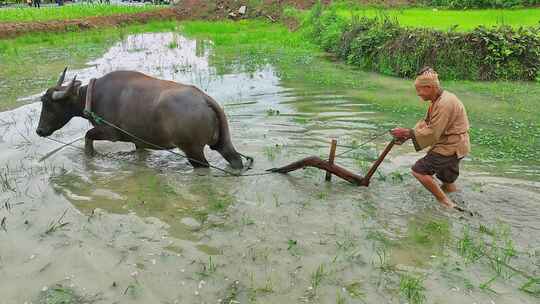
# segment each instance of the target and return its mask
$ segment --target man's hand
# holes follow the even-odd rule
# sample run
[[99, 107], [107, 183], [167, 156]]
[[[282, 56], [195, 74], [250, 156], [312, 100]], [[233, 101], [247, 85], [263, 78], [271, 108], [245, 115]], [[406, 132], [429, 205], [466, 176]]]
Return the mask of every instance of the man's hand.
[[390, 133], [397, 139], [403, 142], [409, 139], [414, 135], [411, 134], [411, 130], [406, 128], [395, 128], [390, 131]]
[[409, 139], [400, 139], [394, 138], [394, 143], [397, 145], [401, 145], [407, 141]]

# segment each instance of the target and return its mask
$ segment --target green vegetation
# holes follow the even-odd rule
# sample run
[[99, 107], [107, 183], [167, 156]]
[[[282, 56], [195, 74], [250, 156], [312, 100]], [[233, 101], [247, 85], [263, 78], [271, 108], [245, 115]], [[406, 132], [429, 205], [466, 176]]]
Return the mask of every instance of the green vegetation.
[[293, 256], [298, 256], [300, 255], [300, 251], [298, 246], [298, 242], [295, 240], [289, 239], [287, 242], [287, 249], [289, 253]]
[[[479, 26], [490, 27], [508, 26], [513, 28], [537, 26], [540, 21], [540, 8], [489, 9], [474, 9], [462, 10], [442, 8], [420, 7], [409, 6], [405, 7], [377, 7], [361, 5], [357, 3], [349, 1], [335, 1], [329, 8], [335, 11], [337, 16], [350, 22], [363, 17], [370, 18], [389, 19], [396, 22], [405, 27], [420, 28], [426, 28], [445, 31], [449, 30], [463, 32], [473, 30]], [[287, 15], [292, 17], [305, 18], [309, 15], [309, 11], [304, 11], [288, 8], [284, 10]], [[454, 3], [459, 2], [459, 0], [450, 0]], [[499, 1], [502, 2], [512, 2], [510, 1]]]
[[[417, 71], [427, 65], [435, 67], [445, 79], [500, 80], [536, 80], [540, 72], [540, 26], [515, 29], [507, 26], [495, 28], [478, 27], [466, 34], [453, 31], [437, 31], [430, 27], [419, 28], [407, 28], [400, 26], [399, 19], [386, 16], [374, 18], [354, 16], [350, 18], [343, 17], [338, 6], [331, 6], [326, 10], [320, 4], [313, 7], [308, 16], [303, 18], [302, 29], [307, 37], [327, 51], [334, 53], [340, 58], [365, 70], [371, 70], [394, 76], [405, 77], [415, 77]], [[427, 23], [426, 19], [419, 23]]]
[[520, 286], [520, 290], [524, 292], [540, 298], [540, 277], [536, 277], [538, 278], [533, 278], [529, 279], [529, 281], [521, 287]]
[[349, 295], [350, 296], [353, 298], [357, 298], [362, 299], [364, 298], [366, 293], [365, 292], [363, 289], [362, 284], [359, 282], [353, 282], [345, 286], [345, 289]]
[[285, 26], [259, 21], [250, 21], [244, 20], [238, 22], [220, 21], [216, 22], [196, 21], [182, 23], [181, 32], [190, 36], [195, 36], [212, 40], [215, 50], [212, 60], [214, 65], [219, 69], [218, 73], [224, 73], [233, 68], [230, 64], [235, 60], [242, 59], [242, 65], [245, 70], [253, 71], [264, 64], [281, 62], [291, 64], [298, 63], [303, 64], [308, 63], [319, 50], [317, 46], [305, 41], [304, 37], [296, 33], [291, 33]]
[[281, 154], [284, 146], [277, 144], [269, 146], [268, 146], [264, 148], [264, 153], [268, 160], [272, 161], [276, 160], [277, 156]]
[[481, 225], [477, 229], [473, 228], [469, 225], [463, 227], [462, 235], [456, 239], [456, 248], [458, 253], [465, 259], [466, 263], [478, 263], [482, 262], [490, 268], [493, 275], [490, 279], [480, 284], [478, 287], [484, 290], [491, 291], [490, 285], [498, 279], [508, 280], [514, 277], [519, 277], [525, 280], [519, 289], [534, 296], [540, 297], [540, 278], [535, 277], [523, 270], [517, 268], [512, 265], [519, 257], [526, 258], [527, 253], [522, 253], [517, 251], [514, 246], [509, 227], [499, 223], [491, 228]]
[[364, 17], [371, 18], [387, 18], [397, 21], [401, 26], [417, 28], [427, 28], [445, 31], [450, 30], [462, 32], [472, 30], [480, 26], [488, 27], [501, 26], [509, 26], [515, 28], [530, 26], [537, 26], [540, 20], [540, 9], [531, 8], [506, 10], [496, 9], [472, 10], [454, 10], [423, 8], [380, 9], [368, 7], [361, 7], [349, 9], [339, 7], [336, 11], [337, 15], [348, 20]]
[[99, 57], [111, 46], [125, 37], [129, 34], [145, 32], [174, 31], [178, 24], [173, 21], [155, 21], [143, 25], [137, 24], [119, 28], [105, 28], [93, 30], [61, 33], [38, 33], [25, 35], [12, 39], [0, 40], [0, 111], [16, 106], [18, 97], [31, 95], [42, 91], [54, 84], [66, 64], [72, 69], [81, 68], [89, 60]]
[[77, 293], [74, 289], [58, 284], [53, 286], [45, 289], [41, 291], [37, 300], [37, 304], [89, 304], [94, 303], [102, 299], [100, 295], [86, 296], [82, 296]]
[[68, 288], [59, 286], [52, 288], [48, 289], [42, 293], [42, 299], [40, 302], [44, 304], [71, 303], [76, 303], [76, 299], [77, 297], [74, 291]]
[[108, 16], [118, 14], [131, 14], [165, 8], [162, 6], [149, 5], [139, 6], [114, 5], [106, 4], [81, 4], [79, 5], [67, 5], [59, 7], [55, 6], [45, 7], [38, 9], [27, 7], [8, 8], [2, 9], [0, 16], [0, 22], [28, 22], [37, 21], [60, 20], [74, 19], [97, 16]]
[[212, 260], [212, 256], [209, 256], [208, 263], [206, 263], [200, 262], [201, 267], [201, 271], [197, 272], [198, 275], [203, 278], [206, 277], [208, 277], [215, 273], [217, 271], [217, 267], [215, 263]]
[[509, 8], [514, 7], [533, 6], [540, 5], [540, 0], [420, 0], [419, 2], [427, 5], [436, 6], [441, 6], [455, 8]]
[[[374, 266], [379, 269], [382, 275], [399, 275], [399, 292], [402, 298], [411, 303], [421, 303], [425, 301], [423, 281], [428, 278], [429, 274], [420, 277], [412, 275], [410, 271], [399, 268], [399, 264], [412, 262], [416, 265], [428, 266], [424, 263], [441, 263], [443, 273], [455, 283], [460, 282], [466, 289], [471, 290], [477, 287], [485, 291], [494, 292], [490, 285], [499, 280], [514, 284], [521, 291], [536, 297], [540, 297], [540, 279], [533, 270], [527, 269], [527, 265], [534, 265], [535, 255], [528, 252], [518, 251], [514, 246], [509, 226], [500, 222], [489, 227], [482, 225], [475, 227], [469, 223], [463, 226], [462, 231], [453, 236], [447, 221], [428, 220], [425, 224], [419, 223], [422, 219], [412, 221], [406, 238], [401, 241], [391, 241], [380, 231], [369, 232], [367, 239], [372, 240], [375, 251]], [[469, 277], [462, 270], [473, 267], [480, 264], [487, 272], [488, 277], [483, 281], [475, 281], [479, 278]], [[447, 251], [455, 252], [459, 255], [449, 254]]]
[[311, 286], [315, 292], [319, 288], [321, 284], [321, 283], [325, 277], [326, 275], [327, 277], [328, 273], [329, 272], [325, 271], [324, 264], [321, 264], [311, 275]]
[[426, 299], [425, 292], [425, 288], [423, 285], [423, 279], [414, 277], [409, 275], [402, 275], [400, 278], [400, 295], [410, 303], [413, 304], [419, 304], [424, 303]]
[[50, 234], [60, 229], [69, 224], [68, 222], [63, 222], [63, 219], [67, 212], [67, 208], [63, 213], [57, 220], [53, 220], [50, 222], [48, 227], [46, 231], [45, 230], [45, 234]]
[[[200, 198], [205, 201], [204, 208], [200, 208], [194, 212], [196, 219], [203, 223], [206, 222], [209, 214], [222, 213], [231, 205], [235, 202], [233, 197], [230, 195], [217, 190], [212, 185], [211, 181], [203, 179], [199, 184], [194, 185], [189, 189], [193, 193], [204, 193], [203, 197]], [[244, 225], [248, 225], [250, 220], [248, 219], [244, 219]]]
[[463, 235], [457, 241], [457, 245], [458, 253], [464, 257], [469, 262], [476, 262], [482, 258], [486, 258], [488, 264], [497, 277], [500, 276], [508, 278], [514, 273], [513, 269], [508, 267], [513, 259], [518, 256], [513, 244], [508, 226], [501, 225], [501, 228], [486, 229], [484, 226], [480, 226], [477, 233], [473, 234], [470, 227], [466, 226], [463, 230]]
[[413, 222], [409, 226], [409, 240], [416, 244], [420, 245], [429, 246], [433, 246], [437, 245], [442, 247], [446, 245], [449, 241], [451, 235], [450, 234], [449, 225], [447, 221], [439, 221], [431, 220], [426, 223], [422, 224]]

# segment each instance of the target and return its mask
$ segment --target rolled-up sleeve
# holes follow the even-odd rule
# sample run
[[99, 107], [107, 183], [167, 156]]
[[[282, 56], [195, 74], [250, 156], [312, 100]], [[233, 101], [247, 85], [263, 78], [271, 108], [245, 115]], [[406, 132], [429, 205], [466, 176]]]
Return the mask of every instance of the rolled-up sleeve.
[[444, 132], [448, 125], [451, 114], [452, 108], [446, 106], [440, 105], [440, 108], [433, 112], [431, 119], [429, 123], [427, 123], [423, 120], [418, 122], [413, 130], [412, 140], [416, 151], [420, 151], [429, 146], [431, 146], [438, 142], [441, 136]]

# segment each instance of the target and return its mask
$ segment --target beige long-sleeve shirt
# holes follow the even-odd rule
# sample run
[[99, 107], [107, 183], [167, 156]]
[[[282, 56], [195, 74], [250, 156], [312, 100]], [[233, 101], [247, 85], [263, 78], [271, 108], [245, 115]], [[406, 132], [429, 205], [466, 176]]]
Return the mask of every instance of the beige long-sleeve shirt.
[[413, 130], [413, 141], [416, 151], [420, 151], [427, 147], [431, 147], [430, 151], [447, 156], [457, 155], [458, 158], [462, 158], [470, 152], [470, 143], [468, 131], [469, 129], [469, 122], [465, 108], [460, 100], [453, 94], [444, 90], [442, 94], [436, 101], [431, 104], [425, 119], [418, 122]]

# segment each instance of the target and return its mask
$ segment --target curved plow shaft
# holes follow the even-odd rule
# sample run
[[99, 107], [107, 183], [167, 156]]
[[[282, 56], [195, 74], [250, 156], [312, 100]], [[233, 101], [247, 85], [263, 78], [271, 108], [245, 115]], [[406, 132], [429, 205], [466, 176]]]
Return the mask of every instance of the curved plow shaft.
[[353, 173], [344, 168], [339, 166], [335, 164], [331, 164], [327, 161], [315, 156], [311, 156], [300, 160], [283, 167], [270, 169], [268, 171], [272, 172], [281, 173], [286, 173], [307, 167], [315, 167], [326, 171], [348, 181], [349, 182], [356, 185], [367, 186], [364, 181], [364, 178], [361, 176]]
[[279, 168], [273, 168], [266, 171], [279, 173], [283, 173], [283, 174], [307, 167], [315, 167], [324, 170], [345, 180], [353, 184], [360, 186], [369, 186], [370, 180], [374, 173], [395, 144], [395, 140], [392, 140], [373, 164], [365, 177], [355, 174], [344, 168], [331, 162], [327, 161], [315, 156], [308, 157]]

